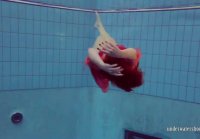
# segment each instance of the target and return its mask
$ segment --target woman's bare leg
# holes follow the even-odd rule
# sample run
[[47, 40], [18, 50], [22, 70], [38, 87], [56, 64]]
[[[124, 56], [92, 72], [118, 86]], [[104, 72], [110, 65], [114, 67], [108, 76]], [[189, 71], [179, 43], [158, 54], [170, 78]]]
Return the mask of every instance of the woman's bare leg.
[[114, 45], [116, 45], [116, 41], [107, 33], [101, 21], [99, 14], [96, 12], [96, 19], [95, 26], [98, 30], [100, 34], [100, 36], [102, 40], [99, 40], [103, 42], [106, 41], [110, 42]]

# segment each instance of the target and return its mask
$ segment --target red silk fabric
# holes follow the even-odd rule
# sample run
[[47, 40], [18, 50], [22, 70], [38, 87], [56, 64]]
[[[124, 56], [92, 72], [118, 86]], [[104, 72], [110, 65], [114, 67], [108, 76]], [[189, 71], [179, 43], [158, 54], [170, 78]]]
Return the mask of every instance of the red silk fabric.
[[[102, 70], [89, 59], [89, 57], [86, 58], [85, 63], [88, 65], [93, 76], [95, 81], [100, 88], [101, 88], [103, 92], [107, 92], [109, 87], [109, 82], [127, 92], [129, 92], [133, 90], [133, 88], [141, 86], [143, 83], [143, 72], [140, 70], [139, 65], [139, 61], [141, 57], [141, 50], [136, 48], [136, 58], [134, 61], [130, 59], [119, 58], [111, 57], [107, 55], [103, 57], [103, 53], [101, 51], [99, 54], [102, 59], [105, 63], [112, 64], [117, 64], [117, 65], [122, 67], [123, 69], [122, 74], [124, 75], [122, 76], [114, 76]], [[118, 45], [119, 49], [123, 50], [127, 48], [126, 47], [122, 45]]]

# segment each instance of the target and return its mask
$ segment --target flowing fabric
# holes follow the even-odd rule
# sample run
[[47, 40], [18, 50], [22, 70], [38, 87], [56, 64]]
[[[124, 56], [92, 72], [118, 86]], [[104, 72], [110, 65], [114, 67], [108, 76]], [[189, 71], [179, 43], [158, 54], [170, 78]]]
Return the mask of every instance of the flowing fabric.
[[[114, 76], [98, 68], [98, 66], [93, 63], [90, 59], [88, 56], [85, 61], [86, 65], [88, 65], [96, 83], [101, 88], [103, 92], [107, 92], [109, 87], [109, 82], [110, 82], [114, 85], [124, 90], [125, 91], [129, 92], [133, 90], [133, 88], [141, 86], [143, 83], [143, 74], [139, 67], [139, 61], [141, 57], [141, 53], [140, 49], [136, 48], [136, 58], [134, 61], [130, 59], [119, 58], [111, 57], [107, 55], [103, 57], [103, 53], [101, 52], [100, 51], [99, 55], [105, 63], [112, 64], [117, 64], [123, 68], [122, 74], [124, 75], [122, 76]], [[126, 47], [122, 45], [116, 45], [120, 48], [119, 49], [123, 50], [127, 48]]]

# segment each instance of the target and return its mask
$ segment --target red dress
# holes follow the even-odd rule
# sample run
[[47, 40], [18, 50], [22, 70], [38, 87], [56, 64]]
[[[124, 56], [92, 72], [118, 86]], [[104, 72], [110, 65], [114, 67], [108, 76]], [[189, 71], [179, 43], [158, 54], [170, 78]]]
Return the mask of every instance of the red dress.
[[[117, 64], [117, 65], [122, 67], [123, 69], [122, 74], [124, 75], [122, 76], [114, 76], [98, 68], [98, 66], [92, 62], [89, 58], [89, 57], [86, 58], [85, 63], [88, 65], [97, 85], [101, 88], [103, 92], [107, 92], [108, 90], [109, 85], [109, 81], [114, 85], [128, 92], [132, 91], [133, 88], [141, 86], [143, 83], [143, 74], [141, 70], [139, 68], [139, 61], [141, 57], [141, 54], [140, 49], [135, 49], [136, 51], [137, 57], [134, 61], [130, 59], [119, 58], [111, 57], [107, 55], [104, 58], [102, 52], [99, 53], [100, 56], [105, 63], [112, 64]], [[118, 45], [119, 49], [124, 50], [122, 49], [126, 49], [126, 47], [122, 45]]]

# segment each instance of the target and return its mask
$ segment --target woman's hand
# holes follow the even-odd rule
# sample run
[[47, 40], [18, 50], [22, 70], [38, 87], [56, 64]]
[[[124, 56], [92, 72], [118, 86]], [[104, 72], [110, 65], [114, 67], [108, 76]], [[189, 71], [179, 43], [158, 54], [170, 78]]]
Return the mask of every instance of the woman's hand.
[[101, 69], [106, 72], [110, 74], [111, 75], [118, 76], [122, 76], [124, 75], [120, 72], [124, 70], [120, 67], [116, 65], [118, 64], [110, 64], [104, 63], [100, 65], [100, 69]]
[[100, 51], [101, 51], [107, 55], [112, 57], [121, 58], [122, 56], [122, 52], [117, 46], [112, 44], [112, 43], [105, 41], [106, 42], [101, 42], [103, 43], [99, 44], [99, 47], [98, 47]]
[[99, 68], [108, 73], [112, 75], [118, 76], [122, 76], [124, 74], [121, 74], [121, 71], [124, 70], [120, 67], [116, 65], [118, 64], [112, 64], [112, 65], [105, 63], [104, 62], [100, 57], [97, 50], [93, 48], [89, 48], [88, 51], [88, 55], [91, 61], [96, 64]]

